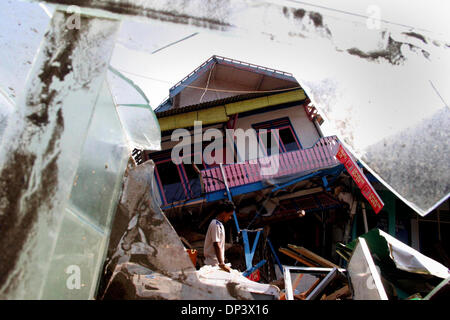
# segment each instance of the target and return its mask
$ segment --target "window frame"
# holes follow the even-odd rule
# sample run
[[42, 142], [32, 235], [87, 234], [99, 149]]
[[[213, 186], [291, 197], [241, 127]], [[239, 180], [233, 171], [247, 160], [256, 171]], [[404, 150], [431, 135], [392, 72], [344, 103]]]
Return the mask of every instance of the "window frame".
[[[260, 129], [266, 129], [269, 133], [274, 129], [290, 129], [291, 132], [294, 138], [298, 148], [297, 150], [303, 150], [303, 147], [291, 122], [288, 116], [282, 118], [274, 119], [262, 122], [251, 124], [252, 128], [257, 132], [258, 144], [260, 144]], [[281, 139], [278, 131], [277, 136], [277, 142], [279, 149], [280, 153], [283, 153], [295, 151], [295, 150], [290, 151], [286, 151], [285, 143]], [[266, 156], [268, 156], [266, 148], [264, 148], [263, 151]]]
[[[159, 164], [168, 162], [172, 161], [170, 154], [170, 152], [163, 152], [165, 153], [155, 155], [156, 160], [152, 158], [155, 164], [155, 169], [158, 187], [159, 191], [162, 196], [162, 201], [164, 205], [169, 205], [175, 202], [168, 202], [166, 195], [164, 191], [164, 184], [162, 183], [158, 169]], [[180, 182], [179, 182], [182, 186], [184, 191], [185, 199], [179, 200], [182, 201], [190, 199], [195, 199], [194, 194], [191, 188], [184, 164], [182, 161], [180, 164], [173, 164], [177, 167], [177, 171], [180, 178]], [[192, 157], [199, 152], [192, 152], [188, 154], [181, 156], [181, 160], [188, 157]], [[204, 169], [208, 168], [202, 156], [202, 162]]]

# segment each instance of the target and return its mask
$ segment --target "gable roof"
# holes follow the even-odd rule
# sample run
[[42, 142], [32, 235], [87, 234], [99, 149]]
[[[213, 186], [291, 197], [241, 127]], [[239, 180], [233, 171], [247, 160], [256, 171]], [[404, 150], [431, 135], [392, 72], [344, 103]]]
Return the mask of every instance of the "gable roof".
[[263, 95], [273, 92], [281, 92], [300, 87], [293, 75], [289, 73], [244, 62], [219, 56], [214, 55], [169, 89], [169, 97], [155, 109], [155, 114], [166, 113], [170, 110], [179, 109], [177, 113], [181, 112], [185, 112], [184, 108], [188, 108], [192, 106], [235, 97], [243, 97], [247, 95]]

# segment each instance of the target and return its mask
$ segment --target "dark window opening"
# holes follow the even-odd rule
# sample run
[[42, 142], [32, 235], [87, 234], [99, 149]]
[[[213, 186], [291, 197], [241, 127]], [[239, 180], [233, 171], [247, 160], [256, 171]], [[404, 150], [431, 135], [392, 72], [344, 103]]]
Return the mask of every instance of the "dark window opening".
[[286, 152], [292, 151], [299, 150], [299, 146], [298, 145], [295, 137], [291, 129], [292, 128], [282, 128], [284, 129], [279, 129], [279, 134], [280, 140], [282, 143]]
[[[199, 177], [199, 173], [195, 170], [194, 165], [194, 164], [182, 164], [184, 168], [186, 175], [191, 195], [193, 198], [201, 196], [201, 183]], [[197, 167], [200, 171], [204, 169], [204, 165], [202, 164], [195, 164], [196, 168]]]
[[[288, 117], [284, 117], [286, 118], [277, 119], [264, 122], [252, 125], [254, 129], [258, 130], [258, 135], [259, 143], [263, 146], [265, 150], [267, 155], [271, 155], [270, 148], [272, 146], [271, 135], [273, 135], [274, 141], [277, 142], [280, 153], [293, 151], [301, 149], [301, 146], [296, 136]], [[262, 128], [267, 130], [267, 141], [261, 141], [265, 134], [261, 132]], [[271, 130], [277, 130], [277, 135], [275, 132], [271, 132]]]
[[[267, 155], [270, 156], [272, 151], [272, 142], [276, 144], [273, 146], [275, 149], [277, 146], [277, 142], [278, 138], [274, 133], [269, 130], [265, 133], [261, 132], [259, 134], [259, 139], [260, 143], [265, 149]], [[281, 153], [282, 151], [281, 149], [277, 150]]]
[[166, 203], [170, 203], [181, 200], [186, 199], [186, 195], [184, 190], [178, 168], [172, 161], [165, 161], [167, 162], [158, 163], [157, 168], [158, 176], [161, 183], [166, 201]]

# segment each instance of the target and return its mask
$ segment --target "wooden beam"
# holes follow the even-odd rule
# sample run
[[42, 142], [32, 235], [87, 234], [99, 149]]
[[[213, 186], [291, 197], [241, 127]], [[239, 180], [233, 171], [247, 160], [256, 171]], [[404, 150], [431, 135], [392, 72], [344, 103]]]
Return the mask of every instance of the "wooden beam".
[[284, 254], [290, 257], [307, 266], [312, 267], [318, 267], [318, 265], [309, 261], [308, 261], [290, 250], [285, 248], [279, 248], [279, 251]]
[[315, 187], [317, 188], [313, 188], [305, 190], [301, 190], [294, 193], [288, 194], [278, 197], [279, 200], [284, 200], [298, 197], [316, 193], [321, 192], [324, 190], [322, 187]]
[[326, 259], [314, 253], [303, 247], [296, 246], [289, 243], [288, 247], [293, 250], [311, 260], [319, 264], [320, 266], [332, 268], [339, 268], [339, 266], [338, 266]]
[[345, 285], [345, 286], [337, 290], [333, 293], [332, 293], [328, 296], [326, 296], [325, 300], [336, 300], [339, 298], [343, 297], [347, 297], [351, 295], [350, 289], [349, 289], [348, 285]]

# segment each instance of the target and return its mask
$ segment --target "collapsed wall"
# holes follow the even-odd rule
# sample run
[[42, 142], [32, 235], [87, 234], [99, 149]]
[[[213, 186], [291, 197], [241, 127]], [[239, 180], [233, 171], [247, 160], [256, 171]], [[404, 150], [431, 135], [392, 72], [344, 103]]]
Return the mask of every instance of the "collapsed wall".
[[[195, 269], [179, 237], [159, 207], [153, 191], [155, 186], [153, 161], [147, 161], [137, 167], [130, 162], [124, 177], [123, 191], [112, 228], [108, 253], [97, 299], [253, 299], [250, 289], [251, 284], [236, 277], [239, 281], [232, 280], [208, 281]], [[255, 290], [261, 292], [267, 291], [274, 292], [274, 286], [254, 284], [252, 286], [259, 286]]]

